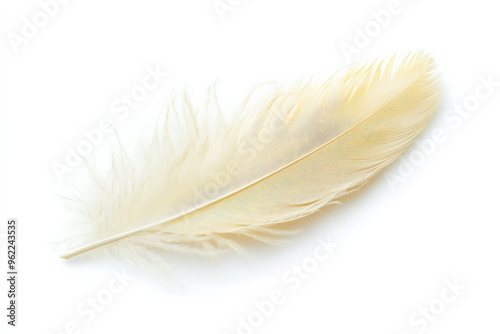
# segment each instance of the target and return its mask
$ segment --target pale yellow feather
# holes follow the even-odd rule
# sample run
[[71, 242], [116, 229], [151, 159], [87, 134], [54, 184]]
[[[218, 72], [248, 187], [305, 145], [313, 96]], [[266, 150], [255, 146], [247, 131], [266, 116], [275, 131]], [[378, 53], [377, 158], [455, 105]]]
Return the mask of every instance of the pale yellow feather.
[[210, 256], [228, 249], [240, 250], [235, 236], [243, 235], [271, 243], [278, 243], [293, 231], [283, 228], [287, 222], [305, 216], [359, 188], [381, 169], [399, 156], [411, 143], [429, 120], [436, 108], [440, 95], [440, 81], [433, 59], [421, 52], [365, 65], [351, 65], [321, 84], [309, 83], [281, 94], [275, 94], [258, 108], [248, 111], [246, 103], [239, 119], [230, 126], [221, 119], [209, 122], [206, 114], [194, 112], [187, 96], [183, 111], [175, 110], [174, 105], [159, 125], [141, 161], [137, 162], [125, 155], [117, 160], [109, 173], [98, 181], [88, 200], [82, 200], [85, 221], [93, 226], [92, 235], [85, 243], [61, 256], [69, 258], [93, 249], [102, 247], [137, 260], [156, 258], [156, 251], [195, 252]]

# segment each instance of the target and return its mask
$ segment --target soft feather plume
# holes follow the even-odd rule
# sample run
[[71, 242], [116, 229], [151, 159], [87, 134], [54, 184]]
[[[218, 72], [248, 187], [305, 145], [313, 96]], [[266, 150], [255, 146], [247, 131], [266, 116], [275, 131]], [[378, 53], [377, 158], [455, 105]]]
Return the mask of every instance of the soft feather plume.
[[285, 223], [309, 214], [364, 185], [372, 176], [399, 156], [424, 127], [435, 110], [440, 96], [440, 81], [433, 59], [421, 52], [364, 65], [351, 65], [320, 85], [308, 84], [282, 94], [276, 94], [260, 107], [249, 112], [244, 108], [238, 120], [229, 126], [220, 121], [215, 128], [194, 112], [187, 98], [183, 111], [170, 109], [145, 150], [143, 159], [136, 161], [123, 152], [121, 158], [114, 159], [112, 168], [103, 176], [95, 178], [95, 184], [88, 196], [77, 198], [81, 205], [79, 210], [93, 229], [89, 238], [61, 257], [69, 258], [96, 248], [103, 248], [137, 261], [157, 260], [159, 251], [195, 252], [210, 256], [229, 249], [240, 251], [236, 236], [247, 236], [269, 243], [278, 243], [291, 233]]

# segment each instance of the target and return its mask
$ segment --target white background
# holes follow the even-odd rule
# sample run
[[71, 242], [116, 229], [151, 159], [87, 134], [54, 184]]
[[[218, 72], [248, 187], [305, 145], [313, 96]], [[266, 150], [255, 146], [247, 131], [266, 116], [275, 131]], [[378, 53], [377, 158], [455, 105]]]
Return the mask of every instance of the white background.
[[[12, 36], [22, 36], [23, 26], [42, 10], [37, 0], [1, 1], [0, 13], [1, 31], [0, 95], [2, 264], [5, 260], [5, 227], [7, 218], [14, 217], [19, 221], [19, 268], [18, 327], [6, 328], [6, 280], [0, 279], [1, 333], [334, 333], [499, 333], [500, 266], [499, 157], [500, 86], [494, 87], [489, 97], [475, 99], [476, 89], [485, 94], [480, 78], [500, 81], [499, 13], [494, 1], [401, 0], [394, 8], [389, 1], [356, 1], [222, 0], [232, 8], [219, 15], [212, 0], [164, 1], [143, 0], [83, 1], [73, 0], [61, 5], [44, 26], [16, 47]], [[418, 141], [429, 143], [435, 130], [443, 132], [446, 140], [428, 145], [425, 154], [417, 143], [363, 191], [345, 201], [345, 205], [328, 207], [304, 220], [305, 230], [284, 247], [251, 244], [246, 247], [246, 258], [231, 253], [214, 262], [192, 256], [170, 255], [168, 266], [183, 286], [159, 282], [135, 267], [114, 258], [87, 257], [64, 262], [51, 242], [57, 239], [60, 229], [72, 219], [56, 195], [61, 185], [52, 168], [53, 162], [65, 162], [67, 146], [75, 148], [85, 138], [82, 132], [97, 128], [102, 118], [110, 118], [115, 128], [134, 130], [137, 123], [161, 111], [172, 90], [187, 87], [192, 97], [204, 96], [206, 88], [218, 79], [218, 93], [228, 115], [256, 82], [279, 81], [290, 84], [305, 76], [330, 74], [351, 61], [340, 47], [348, 44], [357, 47], [360, 55], [369, 59], [402, 50], [425, 49], [435, 57], [443, 74], [444, 95], [440, 109]], [[111, 106], [116, 99], [143, 81], [148, 65], [170, 73], [124, 121], [116, 117]], [[296, 290], [282, 278], [292, 266], [310, 262], [320, 238], [336, 240], [342, 245], [316, 267]], [[255, 303], [269, 298], [274, 288], [284, 292], [284, 301], [256, 327], [238, 328], [251, 317], [259, 320]], [[112, 298], [91, 320], [87, 304], [90, 297]], [[119, 288], [112, 273], [124, 271], [132, 278], [120, 292], [110, 294], [108, 285]], [[463, 286], [458, 296], [441, 301], [447, 281]], [[396, 8], [384, 26], [377, 22], [372, 14]], [[452, 108], [467, 102], [472, 111], [463, 117]], [[371, 29], [367, 45], [360, 44], [359, 30]], [[394, 187], [388, 181], [391, 177], [404, 175]], [[428, 319], [420, 314], [431, 306]], [[409, 172], [401, 163], [411, 161]]]

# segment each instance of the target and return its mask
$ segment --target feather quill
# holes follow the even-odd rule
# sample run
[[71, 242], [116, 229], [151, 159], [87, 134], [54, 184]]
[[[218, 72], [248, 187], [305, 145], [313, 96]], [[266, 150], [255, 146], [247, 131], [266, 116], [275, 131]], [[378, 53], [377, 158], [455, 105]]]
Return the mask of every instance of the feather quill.
[[249, 112], [245, 109], [231, 127], [219, 121], [215, 127], [195, 112], [187, 97], [183, 110], [177, 111], [173, 105], [156, 130], [139, 163], [124, 153], [113, 161], [113, 166], [105, 176], [97, 177], [88, 195], [78, 198], [85, 221], [92, 227], [91, 235], [61, 256], [66, 259], [100, 247], [138, 261], [158, 259], [158, 251], [193, 252], [210, 256], [229, 249], [241, 251], [236, 236], [246, 236], [268, 243], [279, 243], [292, 232], [285, 223], [313, 213], [326, 204], [337, 202], [339, 198], [361, 187], [375, 174], [398, 157], [412, 142], [429, 120], [436, 108], [441, 94], [441, 84], [434, 60], [426, 54], [419, 52], [371, 63], [348, 66], [321, 84], [307, 84], [280, 94], [276, 93], [260, 106]]

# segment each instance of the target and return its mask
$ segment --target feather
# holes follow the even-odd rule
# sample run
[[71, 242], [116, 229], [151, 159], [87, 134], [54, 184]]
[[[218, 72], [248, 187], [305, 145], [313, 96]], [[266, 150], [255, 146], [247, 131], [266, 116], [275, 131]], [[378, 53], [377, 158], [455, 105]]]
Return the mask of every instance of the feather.
[[77, 236], [79, 243], [61, 257], [69, 258], [100, 247], [138, 261], [157, 260], [160, 251], [192, 252], [208, 256], [232, 249], [240, 252], [239, 236], [246, 236], [268, 243], [279, 244], [295, 231], [289, 229], [285, 223], [305, 216], [359, 188], [384, 167], [396, 159], [412, 142], [429, 120], [436, 108], [441, 94], [441, 84], [434, 60], [426, 54], [419, 52], [366, 64], [354, 64], [343, 69], [321, 84], [308, 83], [281, 93], [275, 93], [261, 105], [248, 111], [249, 102], [245, 100], [239, 117], [229, 125], [219, 117], [215, 122], [207, 113], [195, 111], [186, 95], [182, 111], [173, 102], [143, 151], [143, 157], [138, 159], [121, 150], [107, 173], [96, 177], [94, 183], [85, 195], [76, 196], [85, 225], [91, 227], [91, 233]]

